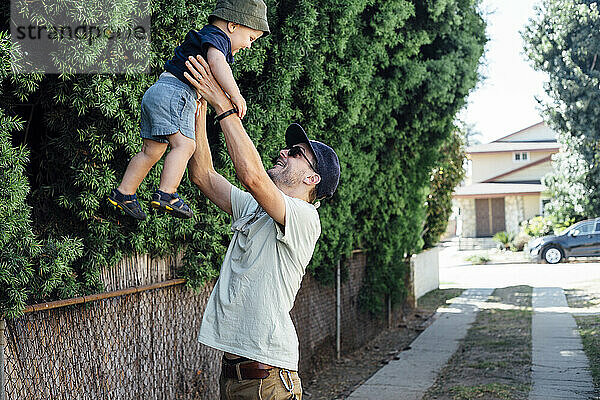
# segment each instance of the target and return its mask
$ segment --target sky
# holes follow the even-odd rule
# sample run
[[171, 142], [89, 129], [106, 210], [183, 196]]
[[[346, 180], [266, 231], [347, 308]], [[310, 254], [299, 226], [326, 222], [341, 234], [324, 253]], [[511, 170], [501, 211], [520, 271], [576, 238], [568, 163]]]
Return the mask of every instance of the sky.
[[484, 144], [542, 121], [539, 111], [539, 106], [535, 99], [536, 95], [544, 99], [543, 82], [547, 80], [545, 73], [534, 71], [523, 51], [524, 44], [519, 32], [528, 24], [528, 20], [535, 15], [534, 6], [539, 0], [483, 0], [481, 6], [487, 22], [486, 32], [489, 39], [486, 48], [483, 63], [480, 68], [483, 79], [468, 97], [468, 104], [459, 115], [460, 119], [474, 126], [475, 130], [482, 133], [478, 138]]

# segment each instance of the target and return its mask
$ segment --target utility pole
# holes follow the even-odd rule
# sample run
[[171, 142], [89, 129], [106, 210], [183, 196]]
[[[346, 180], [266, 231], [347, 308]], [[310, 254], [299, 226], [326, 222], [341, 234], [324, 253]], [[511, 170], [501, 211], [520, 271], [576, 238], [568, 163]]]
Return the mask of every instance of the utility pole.
[[6, 400], [5, 389], [5, 370], [4, 353], [6, 345], [5, 334], [5, 319], [0, 315], [0, 400]]

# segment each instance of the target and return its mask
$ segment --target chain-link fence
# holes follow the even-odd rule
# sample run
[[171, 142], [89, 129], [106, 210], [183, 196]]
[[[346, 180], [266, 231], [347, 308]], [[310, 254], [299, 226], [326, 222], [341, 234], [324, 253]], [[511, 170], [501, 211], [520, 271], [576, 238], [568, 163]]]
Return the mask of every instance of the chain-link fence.
[[[214, 400], [219, 399], [218, 376], [220, 369], [220, 352], [198, 343], [197, 338], [203, 313], [214, 283], [210, 283], [197, 293], [185, 287], [181, 278], [155, 284], [146, 284], [156, 279], [173, 277], [173, 261], [153, 260], [144, 256], [137, 256], [102, 275], [111, 292], [27, 307], [24, 317], [6, 321], [4, 352], [0, 351], [0, 400], [65, 400], [191, 399]], [[301, 378], [310, 380], [317, 371], [335, 358], [336, 321], [336, 288], [323, 286], [308, 273], [304, 278], [291, 315], [297, 330], [299, 341]], [[374, 316], [361, 310], [358, 300], [365, 275], [366, 255], [359, 251], [348, 260], [348, 279], [340, 287], [340, 343], [342, 355], [362, 346], [388, 325], [402, 316], [401, 308], [388, 316]], [[0, 350], [2, 346], [2, 324], [0, 319]], [[139, 284], [146, 285], [125, 289], [121, 288]], [[6, 392], [6, 399], [2, 398], [2, 387]]]
[[30, 307], [22, 318], [6, 321], [4, 356], [6, 400], [111, 399], [218, 399], [219, 352], [199, 344], [196, 339], [202, 314], [212, 287], [208, 285], [199, 293], [186, 289], [181, 279], [163, 283], [71, 300]]

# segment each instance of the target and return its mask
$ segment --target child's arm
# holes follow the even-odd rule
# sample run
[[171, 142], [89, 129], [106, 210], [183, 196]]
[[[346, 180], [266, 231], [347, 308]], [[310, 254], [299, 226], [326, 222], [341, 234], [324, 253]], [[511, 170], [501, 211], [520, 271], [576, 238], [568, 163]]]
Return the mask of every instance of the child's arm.
[[[232, 214], [231, 199], [231, 183], [221, 175], [216, 172], [214, 168], [206, 130], [206, 121], [207, 103], [205, 99], [201, 99], [196, 113], [195, 126], [196, 150], [188, 162], [188, 166], [192, 182], [198, 186], [199, 188], [211, 201], [228, 214]], [[186, 71], [183, 76], [190, 75]]]
[[242, 96], [233, 76], [231, 69], [225, 58], [225, 55], [220, 51], [213, 47], [209, 47], [207, 54], [207, 61], [210, 67], [212, 73], [225, 92], [229, 95], [232, 102], [238, 110], [238, 115], [241, 119], [245, 116], [247, 108], [245, 99]]

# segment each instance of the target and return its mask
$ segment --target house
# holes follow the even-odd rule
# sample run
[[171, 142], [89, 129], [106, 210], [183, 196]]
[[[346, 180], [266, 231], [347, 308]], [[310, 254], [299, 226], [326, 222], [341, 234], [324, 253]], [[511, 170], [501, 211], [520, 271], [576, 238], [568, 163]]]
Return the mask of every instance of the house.
[[543, 213], [544, 204], [549, 201], [549, 197], [544, 194], [545, 188], [541, 181], [542, 177], [552, 171], [551, 156], [559, 151], [556, 134], [544, 121], [536, 124], [489, 143], [474, 145], [467, 148], [467, 156], [471, 163], [472, 174], [466, 185], [456, 188], [453, 196], [454, 202], [458, 209], [459, 236], [464, 238], [489, 237], [500, 231], [519, 232], [521, 222]]

